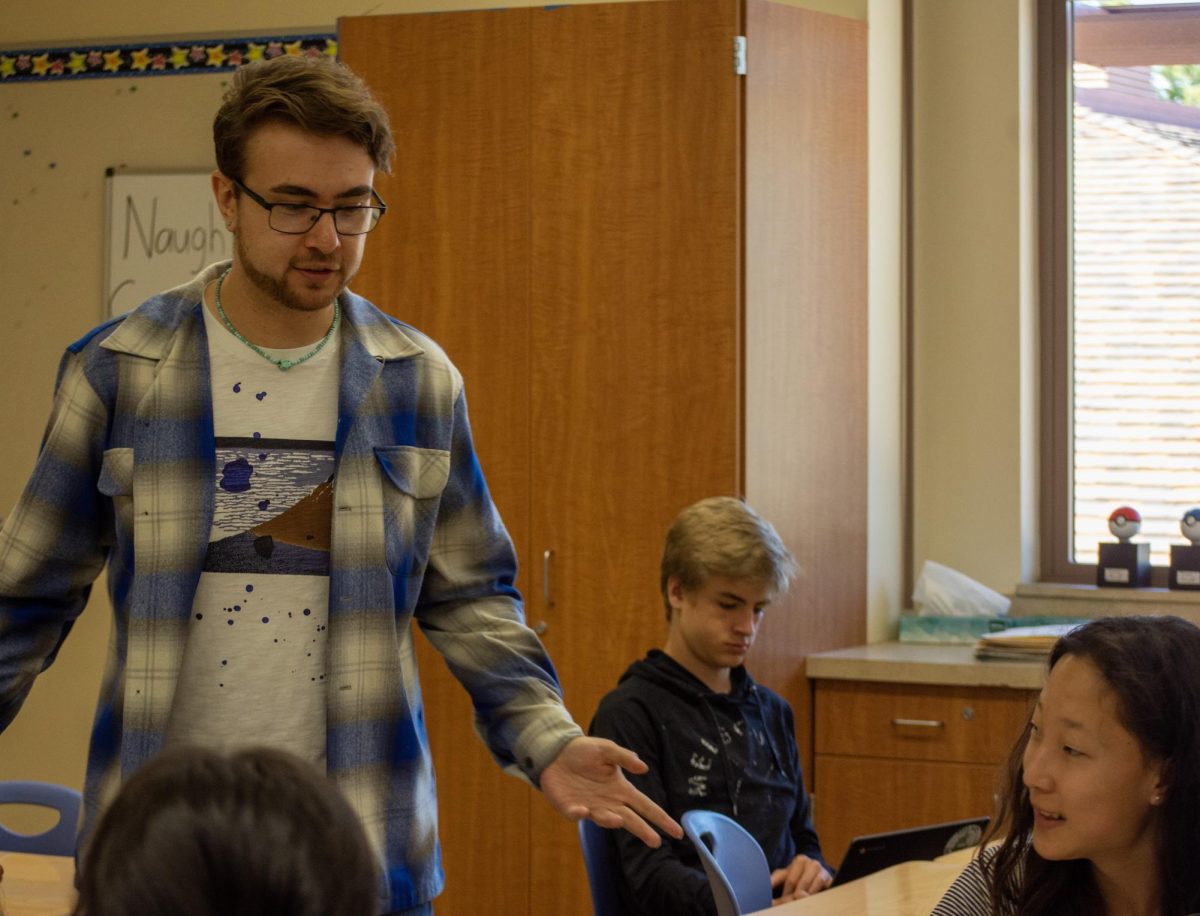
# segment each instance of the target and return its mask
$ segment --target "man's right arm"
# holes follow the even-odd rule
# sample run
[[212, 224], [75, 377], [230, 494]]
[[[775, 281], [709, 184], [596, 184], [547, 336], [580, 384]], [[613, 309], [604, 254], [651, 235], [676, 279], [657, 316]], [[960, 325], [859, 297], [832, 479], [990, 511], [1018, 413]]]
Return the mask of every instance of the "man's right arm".
[[[702, 869], [687, 865], [680, 857], [690, 840], [685, 837], [679, 841], [665, 835], [661, 847], [651, 848], [625, 831], [614, 831], [612, 835], [629, 891], [645, 911], [668, 916], [703, 916], [716, 913], [715, 905], [706, 875]], [[677, 820], [683, 812], [671, 809], [665, 785], [659, 727], [640, 703], [624, 698], [617, 699], [611, 695], [602, 702], [589, 728], [589, 734], [610, 739], [635, 752], [650, 768], [642, 775], [628, 774], [630, 782]]]
[[92, 583], [103, 565], [108, 550], [102, 534], [108, 515], [96, 478], [106, 412], [84, 375], [79, 357], [68, 354], [60, 370], [53, 409], [36, 463], [25, 489], [0, 531], [0, 731], [13, 720], [38, 674], [52, 663], [74, 620], [85, 606]]

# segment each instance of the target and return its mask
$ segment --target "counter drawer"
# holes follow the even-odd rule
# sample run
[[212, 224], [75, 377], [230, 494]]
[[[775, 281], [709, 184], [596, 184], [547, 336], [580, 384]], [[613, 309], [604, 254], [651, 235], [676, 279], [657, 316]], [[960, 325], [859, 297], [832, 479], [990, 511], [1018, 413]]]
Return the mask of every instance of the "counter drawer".
[[831, 865], [837, 865], [853, 837], [947, 821], [993, 814], [995, 793], [999, 785], [1000, 768], [992, 765], [876, 760], [817, 755], [815, 762], [814, 797], [815, 825], [823, 851]]
[[826, 680], [818, 680], [815, 692], [815, 749], [817, 754], [994, 764], [1004, 759], [1027, 721], [1036, 692], [1001, 688], [971, 688]]

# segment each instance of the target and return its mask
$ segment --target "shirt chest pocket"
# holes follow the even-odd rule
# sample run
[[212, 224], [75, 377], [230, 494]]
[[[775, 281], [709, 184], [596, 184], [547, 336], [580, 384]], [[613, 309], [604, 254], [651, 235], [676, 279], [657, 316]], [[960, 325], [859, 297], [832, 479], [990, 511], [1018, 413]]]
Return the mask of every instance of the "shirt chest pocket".
[[386, 560], [390, 571], [397, 575], [413, 575], [423, 568], [427, 560], [441, 497], [449, 478], [450, 456], [449, 451], [411, 446], [375, 447], [375, 453], [383, 478], [383, 508]]

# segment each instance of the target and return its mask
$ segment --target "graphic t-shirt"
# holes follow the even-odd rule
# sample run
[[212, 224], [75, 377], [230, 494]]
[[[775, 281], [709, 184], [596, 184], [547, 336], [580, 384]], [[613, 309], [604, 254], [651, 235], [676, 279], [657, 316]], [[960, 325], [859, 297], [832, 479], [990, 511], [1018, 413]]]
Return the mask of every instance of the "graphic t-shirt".
[[[312, 359], [284, 372], [235, 338], [206, 307], [205, 319], [209, 345], [216, 454], [213, 476], [215, 511], [205, 564], [195, 596], [184, 657], [167, 734], [167, 743], [196, 743], [219, 748], [263, 744], [287, 749], [324, 769], [329, 562], [338, 388], [338, 334]], [[278, 358], [300, 358], [312, 346], [269, 352]]]

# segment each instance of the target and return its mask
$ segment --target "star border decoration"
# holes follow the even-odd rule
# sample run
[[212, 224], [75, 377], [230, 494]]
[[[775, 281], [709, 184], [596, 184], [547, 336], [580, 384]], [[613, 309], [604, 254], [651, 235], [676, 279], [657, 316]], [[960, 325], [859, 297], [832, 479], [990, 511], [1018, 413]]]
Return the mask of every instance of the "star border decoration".
[[336, 34], [307, 34], [262, 37], [161, 41], [136, 44], [92, 45], [44, 49], [0, 50], [0, 84], [23, 82], [45, 82], [87, 78], [100, 78], [229, 72], [250, 61], [287, 55], [337, 57], [338, 45]]

